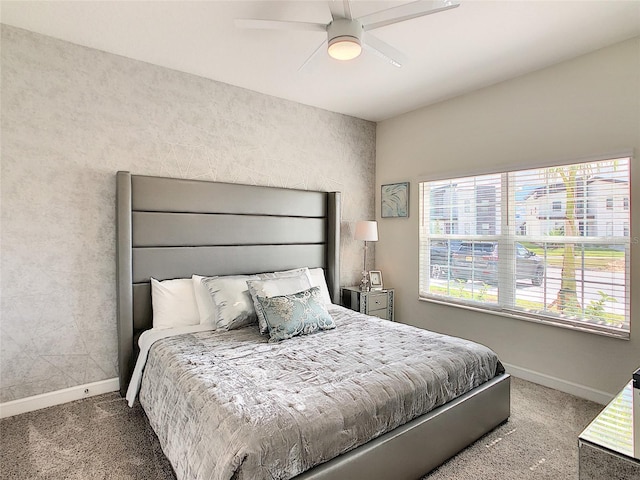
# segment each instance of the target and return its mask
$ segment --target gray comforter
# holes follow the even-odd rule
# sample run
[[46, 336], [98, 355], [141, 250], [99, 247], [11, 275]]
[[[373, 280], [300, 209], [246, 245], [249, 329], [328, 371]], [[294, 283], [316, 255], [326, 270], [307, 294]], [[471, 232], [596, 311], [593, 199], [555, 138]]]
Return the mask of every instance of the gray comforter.
[[140, 401], [179, 479], [287, 479], [354, 448], [417, 417], [487, 381], [504, 370], [491, 349], [472, 342], [370, 317], [342, 308], [331, 309], [338, 328], [273, 344], [259, 334], [257, 325], [228, 332], [203, 332], [166, 338], [155, 343], [150, 351], [140, 393]]

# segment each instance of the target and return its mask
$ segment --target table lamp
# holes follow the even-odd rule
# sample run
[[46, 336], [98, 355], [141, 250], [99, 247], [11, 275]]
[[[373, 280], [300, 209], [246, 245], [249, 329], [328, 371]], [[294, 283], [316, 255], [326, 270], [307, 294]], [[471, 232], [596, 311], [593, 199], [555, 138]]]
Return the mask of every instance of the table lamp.
[[374, 241], [378, 241], [378, 236], [377, 221], [358, 221], [356, 223], [354, 239], [364, 241], [364, 258], [362, 276], [360, 287], [362, 291], [368, 291], [369, 285], [366, 264], [366, 259], [368, 246], [366, 242]]

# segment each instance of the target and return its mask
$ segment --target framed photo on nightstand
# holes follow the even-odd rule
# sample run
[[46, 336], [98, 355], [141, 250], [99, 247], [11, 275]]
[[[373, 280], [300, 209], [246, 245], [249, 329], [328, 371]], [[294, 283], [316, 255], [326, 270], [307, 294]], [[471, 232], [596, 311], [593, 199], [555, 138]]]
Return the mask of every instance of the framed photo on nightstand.
[[369, 271], [369, 276], [370, 286], [371, 290], [382, 290], [383, 288], [383, 283], [381, 271]]

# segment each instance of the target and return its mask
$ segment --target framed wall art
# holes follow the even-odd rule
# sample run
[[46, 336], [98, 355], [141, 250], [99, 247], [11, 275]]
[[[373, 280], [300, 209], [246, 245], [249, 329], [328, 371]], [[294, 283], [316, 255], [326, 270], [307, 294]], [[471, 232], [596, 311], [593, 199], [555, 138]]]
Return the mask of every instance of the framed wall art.
[[382, 185], [381, 190], [381, 218], [409, 217], [409, 182], [402, 182], [398, 183]]

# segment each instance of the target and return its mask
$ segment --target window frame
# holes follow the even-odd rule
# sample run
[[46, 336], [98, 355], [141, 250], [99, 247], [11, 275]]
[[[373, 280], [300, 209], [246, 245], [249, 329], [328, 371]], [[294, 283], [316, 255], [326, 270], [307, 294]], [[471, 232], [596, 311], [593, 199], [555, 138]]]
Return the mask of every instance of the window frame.
[[[424, 276], [429, 276], [429, 268], [423, 268], [425, 257], [429, 257], [429, 248], [424, 248], [424, 232], [430, 228], [424, 225], [424, 210], [429, 209], [429, 200], [425, 202], [424, 183], [475, 177], [486, 175], [502, 175], [504, 187], [505, 178], [509, 178], [512, 173], [529, 170], [540, 169], [624, 159], [627, 160], [627, 170], [630, 193], [633, 164], [635, 160], [632, 150], [605, 155], [577, 160], [567, 160], [560, 162], [547, 162], [543, 164], [497, 171], [488, 170], [465, 173], [457, 172], [453, 174], [418, 178], [419, 186], [419, 232], [418, 236], [420, 265], [419, 270], [418, 296], [420, 301], [438, 304], [525, 321], [548, 325], [626, 340], [630, 340], [631, 326], [631, 312], [630, 308], [631, 282], [630, 260], [632, 243], [630, 239], [625, 244], [625, 270], [624, 274], [625, 304], [625, 328], [598, 325], [574, 320], [528, 313], [503, 306], [500, 299], [497, 305], [480, 303], [457, 298], [431, 294], [423, 292]], [[520, 241], [517, 228], [512, 234], [492, 235], [456, 235], [456, 240], [485, 241], [497, 241], [500, 248], [510, 248], [515, 257], [515, 243]], [[588, 237], [589, 226], [585, 223], [581, 232], [577, 226], [582, 217], [577, 216], [576, 221], [577, 237], [562, 237], [561, 243], [590, 244], [594, 241], [608, 245], [606, 237]], [[506, 201], [506, 208], [502, 208], [503, 216], [508, 215], [509, 203], [508, 179], [507, 186], [502, 190], [501, 205]], [[439, 235], [430, 233], [426, 236], [428, 245], [429, 240], [452, 241], [451, 235]], [[582, 208], [588, 207], [589, 200], [581, 196], [575, 202], [583, 202]], [[500, 223], [500, 229], [505, 228], [504, 217]], [[505, 275], [504, 269], [500, 269], [499, 275]], [[629, 220], [633, 217], [629, 211]], [[623, 205], [630, 210], [630, 205]]]

